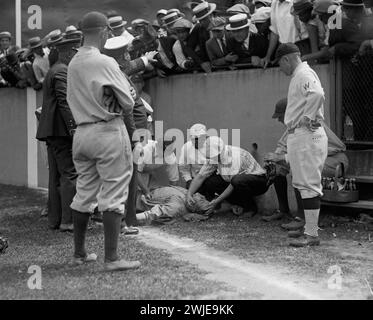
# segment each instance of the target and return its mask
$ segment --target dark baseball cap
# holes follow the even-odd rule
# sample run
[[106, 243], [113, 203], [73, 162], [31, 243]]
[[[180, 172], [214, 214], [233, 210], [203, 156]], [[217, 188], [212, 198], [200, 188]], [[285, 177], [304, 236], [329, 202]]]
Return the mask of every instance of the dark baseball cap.
[[275, 111], [272, 117], [273, 119], [277, 119], [283, 115], [285, 113], [287, 105], [287, 98], [283, 98], [277, 102], [275, 107]]
[[103, 14], [99, 12], [94, 11], [88, 13], [83, 17], [81, 22], [80, 25], [81, 30], [91, 30], [105, 27], [109, 27], [110, 28], [107, 17]]
[[300, 55], [300, 51], [298, 47], [298, 46], [293, 43], [283, 43], [285, 44], [280, 44], [276, 52], [275, 56], [275, 60], [278, 62], [282, 56], [283, 57], [285, 55], [295, 53], [299, 53]]

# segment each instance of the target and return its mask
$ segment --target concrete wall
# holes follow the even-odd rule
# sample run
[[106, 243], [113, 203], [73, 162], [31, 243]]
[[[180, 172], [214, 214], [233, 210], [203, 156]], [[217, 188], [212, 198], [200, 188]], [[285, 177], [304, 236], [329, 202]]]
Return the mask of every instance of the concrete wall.
[[[261, 69], [219, 72], [208, 74], [193, 74], [179, 75], [164, 79], [155, 79], [151, 80], [146, 90], [151, 94], [155, 120], [163, 120], [165, 130], [172, 128], [177, 128], [183, 131], [186, 138], [186, 130], [193, 124], [197, 122], [205, 123], [208, 128], [221, 129], [240, 129], [241, 146], [251, 151], [251, 144], [258, 143], [259, 160], [265, 153], [273, 150], [284, 129], [282, 125], [271, 118], [273, 113], [275, 103], [282, 97], [286, 97], [289, 79], [276, 69], [261, 70]], [[13, 89], [0, 89], [0, 183], [38, 187], [47, 187], [48, 182], [45, 150], [42, 143], [37, 143], [35, 138], [36, 132], [36, 119], [33, 111], [42, 104], [42, 92], [35, 93], [32, 89], [25, 90]], [[322, 82], [327, 100], [325, 107], [325, 113], [328, 122], [330, 117], [329, 98], [331, 89], [329, 79], [331, 73], [329, 65], [322, 65], [315, 68]], [[274, 208], [276, 204], [273, 189], [264, 198], [266, 208]]]
[[[266, 69], [268, 70], [257, 69], [234, 71], [215, 72], [211, 74], [191, 74], [179, 75], [164, 79], [155, 79], [150, 82], [147, 89], [151, 96], [155, 113], [154, 119], [164, 121], [164, 129], [177, 128], [183, 131], [186, 138], [188, 128], [195, 123], [203, 123], [209, 128], [213, 128], [217, 130], [226, 129], [240, 129], [241, 146], [251, 152], [253, 143], [258, 144], [259, 162], [264, 154], [274, 150], [278, 140], [284, 132], [283, 125], [272, 119], [275, 104], [279, 99], [286, 97], [290, 78], [281, 73], [278, 68]], [[330, 65], [319, 65], [314, 68], [318, 74], [324, 88], [326, 97], [325, 114], [327, 123], [329, 123], [330, 115], [329, 108], [330, 84]], [[266, 209], [272, 209], [278, 207], [273, 187], [261, 200]], [[291, 207], [295, 209], [293, 190], [289, 183], [289, 191], [292, 196]]]

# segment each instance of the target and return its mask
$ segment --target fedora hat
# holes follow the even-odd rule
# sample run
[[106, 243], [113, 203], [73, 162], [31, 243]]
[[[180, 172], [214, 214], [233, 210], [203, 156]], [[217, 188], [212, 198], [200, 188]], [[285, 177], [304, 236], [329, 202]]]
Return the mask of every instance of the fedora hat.
[[58, 42], [54, 45], [56, 49], [60, 52], [64, 52], [68, 51], [72, 49], [76, 49], [80, 47], [81, 45], [81, 39], [79, 38], [73, 38], [69, 39], [63, 38], [64, 39]]
[[47, 45], [50, 46], [55, 44], [63, 39], [63, 35], [60, 29], [55, 29], [57, 30], [53, 30], [48, 36]]
[[174, 12], [173, 13], [166, 15], [163, 19], [165, 27], [166, 26], [170, 26], [176, 22], [182, 19], [182, 17], [177, 14], [179, 13]]
[[314, 8], [313, 7], [313, 5], [310, 0], [299, 0], [295, 2], [293, 2], [293, 5], [291, 9], [291, 13], [297, 15], [302, 12], [308, 9]]
[[177, 21], [172, 25], [172, 29], [191, 29], [193, 28], [193, 24], [188, 20], [183, 18]]
[[255, 26], [248, 17], [247, 14], [238, 14], [229, 18], [229, 23], [226, 27], [227, 30], [230, 31], [240, 30], [245, 28], [249, 28], [251, 33], [257, 33], [257, 30]]
[[203, 1], [203, 2], [194, 7], [193, 10], [194, 15], [197, 20], [202, 20], [211, 14], [215, 11], [217, 6], [216, 5], [215, 3], [208, 3], [207, 1]]
[[234, 15], [235, 14], [244, 13], [250, 16], [250, 10], [246, 5], [242, 4], [235, 4], [235, 5], [227, 9], [226, 12]]
[[313, 13], [315, 14], [319, 14], [328, 13], [328, 11], [329, 7], [333, 5], [337, 5], [339, 6], [338, 2], [334, 0], [315, 0], [313, 4]]
[[4, 32], [0, 32], [0, 39], [6, 38], [11, 39], [12, 39], [12, 37], [11, 33], [7, 31], [2, 31]]
[[40, 37], [34, 37], [29, 39], [29, 46], [30, 50], [32, 50], [42, 46], [42, 42]]
[[364, 7], [364, 3], [363, 0], [343, 0], [341, 3], [342, 6], [353, 7]]
[[263, 23], [270, 19], [271, 9], [270, 7], [262, 7], [258, 9], [257, 9], [255, 13], [251, 16], [251, 19], [252, 23]]
[[124, 21], [122, 17], [120, 16], [113, 16], [115, 17], [110, 17], [108, 20], [109, 24], [111, 28], [111, 29], [115, 29], [120, 28], [126, 25], [127, 23], [127, 21]]

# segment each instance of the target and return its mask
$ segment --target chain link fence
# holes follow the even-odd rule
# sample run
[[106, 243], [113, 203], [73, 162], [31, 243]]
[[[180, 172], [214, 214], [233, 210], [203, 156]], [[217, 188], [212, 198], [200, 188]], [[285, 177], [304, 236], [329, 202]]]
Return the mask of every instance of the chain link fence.
[[369, 54], [364, 56], [359, 56], [350, 60], [342, 60], [342, 120], [342, 136], [345, 141], [359, 143], [373, 143], [373, 54]]

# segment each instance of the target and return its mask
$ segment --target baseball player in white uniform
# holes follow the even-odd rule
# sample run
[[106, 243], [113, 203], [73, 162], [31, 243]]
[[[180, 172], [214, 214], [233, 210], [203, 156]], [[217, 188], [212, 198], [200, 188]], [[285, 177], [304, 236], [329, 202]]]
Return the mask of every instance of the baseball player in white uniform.
[[324, 92], [319, 79], [314, 70], [310, 68], [306, 62], [301, 61], [299, 48], [294, 44], [288, 43], [279, 45], [276, 54], [276, 60], [279, 62], [280, 68], [286, 75], [291, 76], [288, 94], [288, 102], [284, 122], [288, 130], [287, 148], [288, 152], [285, 157], [290, 166], [292, 174], [294, 188], [298, 189], [301, 195], [305, 214], [305, 237], [291, 241], [290, 245], [298, 247], [311, 246], [320, 244], [318, 236], [318, 223], [322, 191], [322, 172], [328, 151], [328, 139], [322, 124], [324, 117]]

